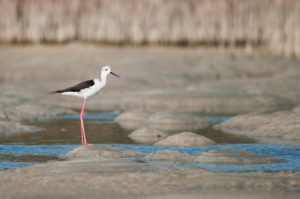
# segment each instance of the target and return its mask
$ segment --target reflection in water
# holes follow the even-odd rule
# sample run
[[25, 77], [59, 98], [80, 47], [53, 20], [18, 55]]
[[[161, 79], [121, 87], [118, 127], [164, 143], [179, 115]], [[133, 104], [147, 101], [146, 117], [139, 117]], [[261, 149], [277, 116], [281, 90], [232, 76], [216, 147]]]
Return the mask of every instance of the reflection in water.
[[[0, 142], [0, 166], [0, 170], [27, 166], [51, 160], [59, 160], [58, 155], [65, 153], [75, 148], [80, 146], [81, 142], [80, 126], [79, 115], [64, 115], [56, 118], [44, 117], [32, 124], [46, 130], [40, 132], [30, 133], [15, 134], [11, 136], [1, 137]], [[127, 137], [130, 132], [123, 129], [112, 120], [118, 115], [115, 113], [97, 113], [95, 114], [89, 114], [85, 115], [85, 121], [86, 135], [89, 143], [94, 144], [118, 143], [129, 144], [135, 143]]]
[[[80, 146], [81, 140], [79, 115], [64, 115], [55, 118], [45, 117], [32, 124], [46, 130], [40, 132], [21, 134], [17, 134], [5, 137], [1, 137], [0, 142], [0, 170], [21, 167], [35, 164], [52, 160], [60, 160], [58, 156]], [[94, 114], [88, 114], [84, 116], [85, 120], [85, 125], [87, 140], [92, 144], [126, 144], [126, 146], [139, 147], [144, 145], [138, 145], [127, 136], [133, 131], [124, 129], [114, 122], [114, 118], [118, 115], [115, 113], [96, 113]], [[232, 143], [252, 143], [255, 141], [250, 139], [226, 134], [210, 128], [205, 130], [198, 131], [194, 132], [203, 135], [213, 140], [217, 143]], [[229, 117], [213, 118], [221, 121]], [[154, 150], [159, 149], [157, 146]]]
[[[115, 119], [118, 115], [118, 113], [112, 112], [107, 112], [103, 113], [92, 113], [86, 114], [84, 115], [84, 119], [89, 119], [106, 120], [111, 120]], [[63, 114], [65, 115], [60, 115], [55, 117], [51, 116], [40, 117], [39, 119], [43, 120], [50, 119], [80, 119], [80, 115], [78, 114]]]
[[[8, 144], [12, 143], [17, 144], [33, 145], [48, 144], [80, 144], [81, 141], [79, 114], [71, 115], [68, 114], [55, 117], [44, 117], [32, 124], [46, 130], [40, 132], [23, 134], [17, 134], [10, 136], [0, 138], [0, 144]], [[84, 120], [87, 139], [90, 144], [112, 144], [116, 143], [121, 144], [137, 144], [127, 136], [134, 130], [129, 130], [121, 127], [118, 123], [114, 122], [114, 118], [119, 114], [112, 112], [106, 113], [91, 113], [84, 115]], [[256, 142], [252, 139], [239, 136], [226, 134], [214, 129], [210, 128], [208, 129], [193, 132], [203, 135], [213, 140], [217, 143], [251, 143]], [[218, 121], [222, 121], [227, 119], [230, 117], [214, 116], [209, 116]], [[170, 132], [174, 134], [179, 132]]]
[[[0, 138], [0, 144], [7, 144], [11, 143], [20, 144], [30, 145], [51, 144], [81, 144], [80, 121], [77, 119], [65, 119], [56, 119], [40, 120], [32, 124], [42, 128], [46, 130], [40, 132], [23, 134], [18, 134], [6, 137]], [[117, 124], [110, 120], [103, 120], [85, 119], [85, 127], [87, 139], [91, 144], [121, 143], [126, 144], [135, 143], [127, 137], [130, 132], [123, 129]]]

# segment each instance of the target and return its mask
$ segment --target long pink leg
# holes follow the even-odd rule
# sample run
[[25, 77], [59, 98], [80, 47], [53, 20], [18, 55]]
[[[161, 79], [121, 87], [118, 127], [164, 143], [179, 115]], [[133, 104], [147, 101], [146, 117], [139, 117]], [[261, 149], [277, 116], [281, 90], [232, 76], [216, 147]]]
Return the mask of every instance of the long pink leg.
[[81, 128], [81, 132], [82, 144], [84, 145], [88, 145], [88, 143], [86, 141], [85, 130], [84, 130], [83, 115], [84, 110], [87, 100], [88, 99], [84, 99], [84, 100], [80, 116]]

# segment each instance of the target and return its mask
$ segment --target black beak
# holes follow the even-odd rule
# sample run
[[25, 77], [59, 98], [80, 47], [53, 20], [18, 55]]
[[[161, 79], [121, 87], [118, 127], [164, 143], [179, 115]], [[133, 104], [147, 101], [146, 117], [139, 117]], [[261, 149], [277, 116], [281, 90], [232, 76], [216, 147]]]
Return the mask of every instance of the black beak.
[[112, 72], [109, 73], [117, 77], [121, 77], [120, 76]]

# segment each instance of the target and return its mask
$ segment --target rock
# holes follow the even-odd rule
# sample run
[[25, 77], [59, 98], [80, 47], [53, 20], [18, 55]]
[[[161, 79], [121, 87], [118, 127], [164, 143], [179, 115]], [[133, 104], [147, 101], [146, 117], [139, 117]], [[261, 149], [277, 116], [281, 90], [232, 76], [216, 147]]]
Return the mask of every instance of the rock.
[[156, 112], [144, 109], [133, 109], [135, 110], [130, 110], [123, 113], [118, 116], [115, 120], [116, 121], [124, 128], [129, 129], [135, 129], [140, 127], [143, 125], [144, 121], [148, 119], [150, 115], [151, 115]]
[[215, 142], [203, 136], [190, 132], [183, 132], [178, 134], [172, 135], [154, 144], [154, 145], [161, 146], [172, 146], [191, 147], [203, 147], [213, 145], [215, 144]]
[[0, 119], [10, 120], [19, 121], [32, 121], [42, 116], [56, 116], [58, 115], [74, 113], [75, 112], [66, 109], [55, 106], [51, 106], [39, 104], [20, 104], [20, 105], [4, 109], [2, 113], [0, 115]]
[[285, 160], [280, 158], [258, 154], [245, 150], [241, 150], [221, 149], [215, 149], [208, 152], [204, 152], [199, 155], [195, 160], [195, 161], [200, 163], [203, 164], [210, 164], [231, 165], [237, 165], [256, 164], [261, 164], [276, 163], [285, 162]]
[[137, 157], [141, 157], [145, 155], [145, 153], [137, 151], [130, 150], [124, 149], [120, 149], [116, 147], [109, 145], [92, 145], [90, 146], [83, 146], [73, 150], [70, 152], [62, 156], [63, 158], [72, 159], [89, 159], [102, 157], [107, 158], [127, 158], [132, 157], [136, 158]]
[[28, 125], [24, 125], [18, 122], [12, 121], [1, 121], [0, 119], [0, 137], [3, 136], [7, 136], [18, 133], [31, 133], [39, 131], [43, 130], [42, 129], [37, 127]]
[[195, 155], [192, 155], [184, 153], [179, 152], [175, 150], [166, 149], [166, 150], [159, 151], [151, 153], [145, 156], [144, 159], [148, 161], [161, 162], [177, 162], [184, 163], [193, 162], [195, 157]]
[[263, 141], [267, 141], [286, 140], [292, 141], [300, 140], [300, 116], [299, 107], [298, 107], [291, 111], [281, 111], [273, 113], [267, 114], [262, 114], [256, 113], [241, 115], [232, 118], [228, 120], [214, 126], [213, 128], [221, 131], [226, 132], [237, 135], [248, 136], [246, 137], [252, 138]]
[[194, 130], [204, 129], [209, 127], [213, 125], [213, 121], [207, 118], [196, 113], [184, 111], [180, 111], [170, 110], [168, 111], [164, 111], [156, 113], [150, 116], [146, 123], [152, 127], [160, 130], [173, 131]]
[[165, 138], [170, 134], [150, 127], [143, 127], [134, 131], [130, 134], [127, 136], [137, 142], [142, 143], [154, 143]]

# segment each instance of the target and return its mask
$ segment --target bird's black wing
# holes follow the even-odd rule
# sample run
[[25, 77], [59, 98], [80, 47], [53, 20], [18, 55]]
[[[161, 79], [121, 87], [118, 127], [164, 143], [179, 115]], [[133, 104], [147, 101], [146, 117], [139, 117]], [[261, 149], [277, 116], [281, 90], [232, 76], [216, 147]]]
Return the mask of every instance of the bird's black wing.
[[92, 86], [95, 84], [94, 80], [88, 80], [77, 84], [76, 85], [65, 89], [53, 91], [52, 93], [56, 93], [71, 92], [79, 92], [79, 91]]

